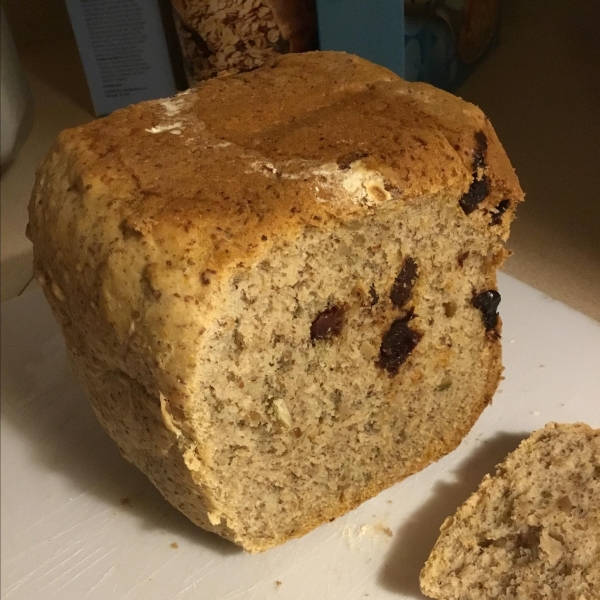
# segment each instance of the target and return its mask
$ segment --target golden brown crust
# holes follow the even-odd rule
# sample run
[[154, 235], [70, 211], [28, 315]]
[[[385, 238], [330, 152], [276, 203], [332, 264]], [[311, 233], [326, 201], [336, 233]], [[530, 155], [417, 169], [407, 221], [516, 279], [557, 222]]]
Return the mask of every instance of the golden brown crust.
[[[293, 239], [306, 224], [325, 229], [368, 213], [392, 197], [408, 203], [447, 189], [451, 199], [467, 192], [475, 177], [489, 176], [491, 192], [468, 217], [456, 205], [456, 214], [488, 232], [491, 211], [505, 197], [512, 203], [494, 232], [505, 239], [515, 206], [523, 197], [513, 170], [492, 128], [478, 108], [428, 85], [406, 83], [385, 69], [340, 52], [282, 56], [256, 72], [214, 79], [170, 100], [146, 102], [117, 112], [106, 118], [63, 132], [40, 170], [29, 208], [36, 274], [62, 327], [75, 362], [100, 420], [118, 442], [125, 456], [143, 468], [175, 505], [202, 527], [236, 539], [224, 524], [207, 522], [212, 486], [201, 445], [190, 446], [189, 439], [202, 439], [202, 429], [210, 426], [196, 402], [194, 431], [184, 431], [199, 384], [195, 375], [195, 359], [203, 330], [219, 309], [210, 302], [232, 270], [264, 253], [274, 244]], [[500, 376], [500, 344], [490, 339], [488, 388], [483, 399], [472, 399], [473, 414], [406, 471], [407, 476], [455, 447], [491, 398]], [[333, 507], [327, 518], [334, 518], [394, 482], [373, 480], [358, 497]], [[378, 175], [376, 184], [357, 195], [352, 178], [362, 172]], [[475, 167], [481, 148], [481, 131], [486, 137], [485, 166]], [[169, 480], [174, 477], [189, 494], [179, 499]], [[130, 381], [132, 390], [127, 400], [112, 397]], [[115, 423], [138, 434], [134, 443], [115, 427]], [[297, 536], [323, 521], [323, 515], [316, 515]], [[118, 381], [112, 385], [104, 373], [111, 372]], [[135, 404], [136, 393], [147, 401]]]
[[[98, 180], [123, 188], [123, 200], [116, 200], [112, 210], [135, 219], [130, 228], [170, 227], [183, 237], [214, 235], [223, 218], [227, 219], [229, 231], [237, 246], [229, 258], [217, 249], [213, 254], [226, 261], [243, 257], [266, 229], [286, 230], [307, 220], [313, 214], [343, 217], [355, 208], [349, 203], [343, 206], [316, 200], [313, 187], [320, 177], [309, 169], [368, 149], [365, 165], [382, 173], [408, 197], [434, 192], [441, 187], [467, 187], [471, 179], [475, 132], [483, 130], [488, 138], [487, 160], [494, 179], [489, 201], [508, 196], [517, 203], [523, 197], [512, 168], [489, 123], [477, 108], [430, 86], [405, 83], [386, 70], [346, 54], [310, 53], [280, 57], [259, 71], [214, 79], [171, 101], [143, 103], [117, 112], [106, 118], [62, 133], [59, 143], [65, 153], [77, 155], [77, 168], [91, 182]], [[272, 164], [277, 171], [272, 181], [264, 176], [265, 163]], [[300, 175], [308, 180], [290, 179]]]

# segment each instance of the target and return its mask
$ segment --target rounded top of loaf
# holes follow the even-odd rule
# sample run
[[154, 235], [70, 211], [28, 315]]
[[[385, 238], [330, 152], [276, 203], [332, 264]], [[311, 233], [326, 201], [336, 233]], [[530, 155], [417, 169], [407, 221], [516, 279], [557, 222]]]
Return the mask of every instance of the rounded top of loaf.
[[[485, 150], [492, 183], [490, 197], [482, 206], [495, 206], [505, 197], [515, 204], [523, 198], [515, 174], [490, 124], [478, 108], [450, 94], [424, 84], [405, 82], [388, 70], [352, 55], [332, 51], [285, 55], [252, 72], [218, 77], [169, 99], [146, 102], [120, 110], [107, 117], [61, 133], [55, 151], [69, 154], [76, 184], [87, 194], [109, 190], [113, 198], [107, 218], [119, 218], [123, 229], [133, 234], [161, 233], [179, 244], [186, 238], [223, 238], [224, 245], [211, 244], [211, 256], [215, 263], [248, 253], [273, 233], [294, 230], [296, 225], [310, 223], [325, 227], [328, 220], [351, 219], [353, 214], [449, 189], [466, 193], [472, 180], [477, 155]], [[498, 230], [504, 238], [508, 224]]]

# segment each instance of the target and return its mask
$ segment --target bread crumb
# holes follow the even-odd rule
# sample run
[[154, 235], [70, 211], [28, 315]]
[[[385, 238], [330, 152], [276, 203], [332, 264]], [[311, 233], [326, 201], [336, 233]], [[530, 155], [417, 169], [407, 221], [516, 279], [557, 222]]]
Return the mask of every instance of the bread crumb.
[[179, 547], [177, 543], [176, 542], [172, 542], [170, 545], [171, 548], [176, 549]]
[[354, 548], [357, 544], [363, 540], [367, 540], [371, 542], [379, 540], [380, 541], [388, 537], [393, 537], [393, 532], [385, 523], [379, 522], [371, 524], [366, 524], [359, 526], [345, 526], [342, 532], [342, 536], [346, 539], [350, 548]]
[[221, 516], [214, 512], [208, 512], [207, 515], [209, 522], [214, 526], [219, 525], [221, 522]]
[[558, 540], [551, 536], [548, 530], [544, 529], [541, 534], [539, 546], [542, 551], [546, 553], [549, 562], [551, 566], [555, 566], [559, 562], [563, 555], [563, 546]]

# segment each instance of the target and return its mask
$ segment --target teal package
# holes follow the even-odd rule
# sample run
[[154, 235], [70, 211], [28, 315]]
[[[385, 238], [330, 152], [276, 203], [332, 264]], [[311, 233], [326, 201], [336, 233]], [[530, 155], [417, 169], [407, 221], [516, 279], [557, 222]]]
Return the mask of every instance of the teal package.
[[434, 19], [406, 17], [404, 42], [405, 46], [405, 78], [410, 81], [423, 81], [444, 89], [453, 89], [458, 79], [464, 78], [465, 74], [456, 52], [454, 37], [447, 23], [441, 19]]
[[402, 0], [372, 0], [368, 2], [361, 0], [316, 0], [320, 50], [342, 50], [359, 56], [388, 68], [403, 78], [405, 71], [404, 48], [404, 4]]
[[374, 0], [316, 0], [317, 9], [320, 50], [341, 50], [356, 54], [388, 68], [409, 81], [421, 81], [449, 91], [455, 91], [497, 42], [497, 20], [499, 0], [411, 0], [403, 1]]

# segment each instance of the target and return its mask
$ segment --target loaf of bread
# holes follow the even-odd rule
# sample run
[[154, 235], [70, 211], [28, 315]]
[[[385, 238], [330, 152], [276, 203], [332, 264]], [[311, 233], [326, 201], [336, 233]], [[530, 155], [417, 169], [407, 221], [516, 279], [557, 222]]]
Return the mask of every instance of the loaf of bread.
[[195, 523], [254, 552], [285, 542], [343, 513], [454, 449], [492, 398], [502, 371], [496, 270], [507, 254], [502, 245], [522, 194], [512, 168], [489, 122], [478, 108], [426, 84], [408, 84], [385, 69], [344, 53], [316, 53], [283, 56], [252, 72], [215, 78], [171, 99], [141, 103], [62, 134], [39, 171], [30, 206], [29, 234], [34, 244], [35, 273], [64, 332], [68, 351], [98, 418], [126, 458], [145, 472], [167, 499]]
[[485, 477], [478, 491], [442, 525], [441, 534], [421, 574], [421, 588], [424, 593], [439, 600], [598, 600], [600, 596], [600, 430], [593, 430], [585, 424], [562, 425], [551, 423], [527, 439], [498, 467], [495, 475]]

